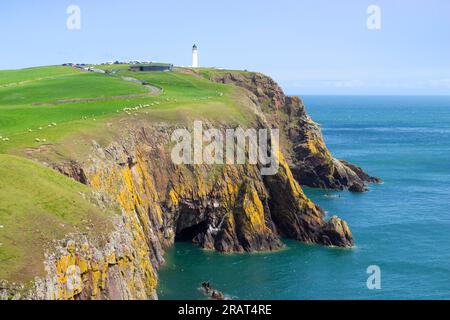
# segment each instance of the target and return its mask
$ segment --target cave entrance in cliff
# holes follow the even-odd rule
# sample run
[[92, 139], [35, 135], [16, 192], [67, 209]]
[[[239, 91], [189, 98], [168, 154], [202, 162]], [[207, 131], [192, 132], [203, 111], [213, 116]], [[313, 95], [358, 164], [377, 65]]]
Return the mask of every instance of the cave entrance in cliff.
[[199, 223], [179, 230], [178, 231], [178, 227], [175, 237], [175, 241], [178, 242], [192, 242], [197, 235], [201, 234], [206, 232], [208, 228], [208, 224], [207, 221], [203, 221]]

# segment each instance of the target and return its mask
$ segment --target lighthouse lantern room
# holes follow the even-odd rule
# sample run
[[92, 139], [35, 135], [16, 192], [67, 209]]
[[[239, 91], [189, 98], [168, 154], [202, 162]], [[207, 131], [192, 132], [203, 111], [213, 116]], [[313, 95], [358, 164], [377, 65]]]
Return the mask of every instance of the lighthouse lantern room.
[[198, 50], [196, 45], [194, 44], [192, 48], [192, 66], [193, 68], [197, 68], [198, 66]]

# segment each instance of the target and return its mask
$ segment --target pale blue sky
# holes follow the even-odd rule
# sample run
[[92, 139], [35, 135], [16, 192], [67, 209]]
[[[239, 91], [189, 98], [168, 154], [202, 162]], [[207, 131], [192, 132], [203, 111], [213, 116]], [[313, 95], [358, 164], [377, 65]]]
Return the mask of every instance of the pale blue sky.
[[[67, 1], [33, 0], [4, 1], [0, 3], [0, 37], [2, 41], [0, 52], [0, 69], [6, 69], [71, 62], [99, 62], [118, 59], [137, 59], [169, 62], [179, 65], [190, 65], [192, 43], [198, 44], [200, 65], [261, 71], [271, 76], [282, 85], [287, 93], [310, 94], [450, 94], [450, 0], [317, 0], [313, 1], [285, 0], [272, 1], [256, 0], [178, 0], [150, 1], [77, 0]], [[81, 30], [71, 30], [66, 28], [66, 9], [73, 3], [81, 8]], [[381, 7], [381, 30], [369, 30], [366, 26], [367, 15], [366, 10], [371, 3]]]

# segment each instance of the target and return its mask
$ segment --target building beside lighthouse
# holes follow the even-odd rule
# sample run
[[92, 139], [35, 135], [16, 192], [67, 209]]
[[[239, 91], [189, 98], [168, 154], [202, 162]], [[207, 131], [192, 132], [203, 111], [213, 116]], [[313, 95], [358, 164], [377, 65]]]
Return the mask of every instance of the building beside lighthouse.
[[192, 66], [193, 68], [197, 68], [198, 66], [198, 50], [196, 45], [194, 44], [192, 48]]

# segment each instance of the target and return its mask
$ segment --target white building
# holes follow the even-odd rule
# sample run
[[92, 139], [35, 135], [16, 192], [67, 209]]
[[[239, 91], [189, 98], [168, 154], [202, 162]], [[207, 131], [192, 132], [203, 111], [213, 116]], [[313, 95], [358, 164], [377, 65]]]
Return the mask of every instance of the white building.
[[194, 44], [192, 48], [192, 66], [193, 68], [197, 68], [198, 66], [198, 50], [196, 45]]

